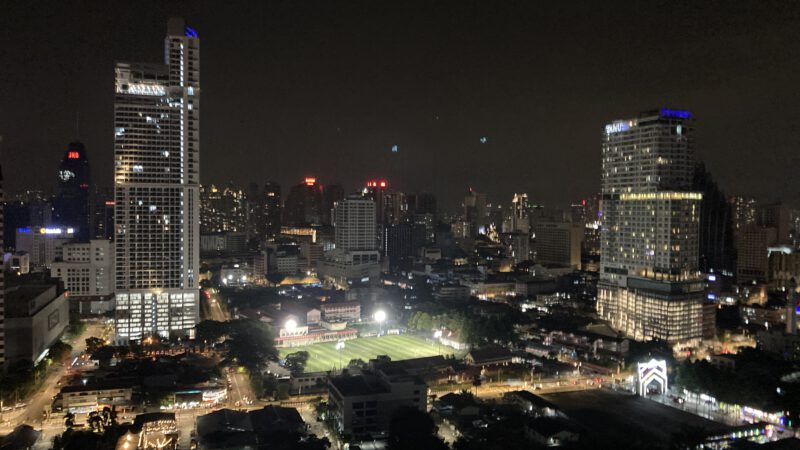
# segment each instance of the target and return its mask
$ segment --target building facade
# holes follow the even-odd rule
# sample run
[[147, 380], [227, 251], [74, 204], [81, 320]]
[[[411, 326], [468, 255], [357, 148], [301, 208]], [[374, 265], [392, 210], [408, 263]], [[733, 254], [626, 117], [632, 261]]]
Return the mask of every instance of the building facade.
[[642, 113], [637, 118], [616, 121], [606, 125], [602, 146], [602, 212], [601, 257], [597, 304], [598, 314], [614, 328], [637, 340], [661, 339], [672, 343], [701, 337], [703, 330], [704, 283], [698, 271], [699, 228], [701, 193], [691, 191], [694, 168], [692, 114], [687, 111], [661, 109]]
[[53, 205], [53, 214], [54, 222], [62, 226], [74, 228], [76, 237], [81, 240], [87, 240], [93, 235], [90, 226], [90, 188], [91, 184], [89, 163], [84, 144], [77, 142], [71, 142], [59, 166], [58, 177]]
[[72, 295], [79, 296], [106, 296], [113, 293], [113, 254], [111, 242], [106, 240], [93, 240], [85, 243], [70, 243], [62, 246], [62, 260], [52, 263], [50, 272], [52, 277], [61, 279], [64, 284], [64, 288]]
[[116, 64], [115, 103], [115, 272], [117, 336], [123, 340], [136, 340], [152, 334], [165, 336], [190, 332], [198, 321], [199, 279], [199, 209], [200, 43], [196, 31], [179, 19], [170, 19], [165, 43], [165, 60], [163, 64], [121, 63]]

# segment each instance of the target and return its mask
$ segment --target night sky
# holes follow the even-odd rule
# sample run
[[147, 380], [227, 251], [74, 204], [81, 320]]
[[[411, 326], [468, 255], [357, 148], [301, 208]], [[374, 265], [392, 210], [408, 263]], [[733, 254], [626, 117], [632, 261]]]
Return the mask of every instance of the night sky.
[[795, 180], [800, 156], [800, 4], [794, 2], [740, 1], [666, 2], [554, 2], [446, 1], [414, 2], [262, 1], [254, 2], [154, 1], [116, 2], [4, 1], [0, 10], [0, 135], [5, 136], [1, 155], [6, 189], [13, 193], [29, 188], [50, 190], [55, 183], [56, 168], [68, 142], [76, 138], [75, 115], [80, 111], [80, 139], [86, 144], [96, 183], [111, 186], [113, 149], [113, 65], [115, 61], [162, 62], [167, 17], [180, 14], [198, 31], [201, 42], [202, 123], [201, 128], [201, 173], [203, 182], [261, 183], [272, 178], [286, 186], [312, 174], [326, 184], [339, 181], [352, 190], [370, 177], [386, 176], [403, 190], [433, 191], [445, 205], [455, 206], [469, 185], [489, 194], [491, 200], [508, 203], [513, 192], [526, 192], [536, 201], [558, 206], [599, 190], [601, 133], [605, 123], [659, 106], [688, 109], [696, 114], [697, 153], [727, 192], [798, 203], [800, 184]]

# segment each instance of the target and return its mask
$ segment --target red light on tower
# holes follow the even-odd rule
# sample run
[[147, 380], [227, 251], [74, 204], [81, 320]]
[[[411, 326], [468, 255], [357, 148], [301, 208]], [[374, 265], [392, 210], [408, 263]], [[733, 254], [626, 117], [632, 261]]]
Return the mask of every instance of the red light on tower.
[[78, 151], [69, 151], [67, 155], [67, 158], [70, 159], [79, 159], [80, 157], [80, 155]]
[[583, 199], [582, 201], [582, 205], [585, 206], [586, 204], [586, 199]]
[[316, 178], [312, 177], [306, 177], [304, 180], [306, 185], [311, 186], [313, 186], [316, 182]]

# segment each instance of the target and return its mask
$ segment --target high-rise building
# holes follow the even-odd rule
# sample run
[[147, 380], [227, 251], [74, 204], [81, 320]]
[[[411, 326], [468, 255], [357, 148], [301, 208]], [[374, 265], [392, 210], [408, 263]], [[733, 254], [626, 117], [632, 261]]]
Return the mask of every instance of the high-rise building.
[[142, 63], [117, 63], [115, 90], [115, 272], [117, 336], [123, 340], [136, 340], [148, 335], [191, 334], [198, 320], [199, 282], [199, 218], [200, 43], [196, 31], [179, 19], [170, 19], [165, 44], [164, 64]]
[[114, 199], [113, 189], [98, 189], [95, 190], [92, 201], [90, 225], [92, 229], [92, 239], [103, 239], [110, 240], [114, 234], [114, 208], [115, 204]]
[[60, 279], [64, 287], [69, 293], [71, 301], [78, 304], [79, 310], [82, 314], [91, 314], [104, 313], [110, 309], [113, 291], [113, 244], [107, 239], [94, 239], [87, 242], [79, 242], [64, 244], [61, 248], [61, 255], [60, 259], [52, 263], [50, 269], [50, 277]]
[[371, 199], [357, 195], [351, 195], [335, 204], [335, 241], [337, 249], [348, 250], [376, 250], [375, 233], [375, 202]]
[[355, 283], [364, 283], [371, 284], [377, 282], [380, 272], [380, 254], [378, 250], [376, 239], [375, 203], [372, 199], [359, 195], [351, 195], [336, 203], [334, 210], [335, 234], [335, 248], [325, 254], [323, 260], [319, 262], [318, 271], [320, 278], [331, 284], [341, 288], [345, 288]]
[[481, 231], [485, 231], [484, 228], [488, 222], [487, 201], [486, 194], [478, 193], [474, 189], [470, 188], [467, 195], [465, 196], [463, 205], [464, 209], [464, 219], [470, 228], [464, 234], [470, 237], [477, 236]]
[[549, 221], [539, 220], [534, 224], [535, 261], [542, 264], [548, 264], [581, 269], [581, 251], [585, 232], [585, 228], [582, 224], [565, 221]]
[[345, 195], [343, 186], [339, 184], [332, 184], [324, 187], [322, 210], [322, 223], [329, 226], [332, 225], [333, 219], [333, 210], [335, 203], [343, 199]]
[[303, 182], [292, 187], [289, 192], [284, 205], [283, 214], [283, 224], [291, 226], [299, 226], [318, 225], [322, 223], [323, 217], [323, 188], [314, 177], [306, 177]]
[[699, 224], [702, 193], [691, 191], [694, 168], [692, 114], [687, 111], [663, 109], [641, 113], [637, 118], [616, 121], [606, 125], [602, 145], [602, 248], [598, 289], [597, 310], [600, 317], [610, 322], [611, 326], [638, 340], [658, 339], [673, 342], [699, 338], [703, 335], [704, 284], [698, 270]]
[[743, 229], [748, 225], [756, 222], [756, 215], [757, 203], [754, 198], [738, 196], [735, 196], [730, 199], [731, 206], [733, 210], [733, 216], [734, 226], [736, 230]]
[[79, 142], [72, 142], [68, 146], [58, 170], [58, 180], [53, 205], [53, 214], [54, 224], [75, 229], [75, 237], [80, 240], [85, 241], [92, 237], [92, 231], [90, 227], [90, 187], [91, 183], [89, 163], [84, 145]]
[[706, 169], [704, 164], [700, 163], [696, 165], [693, 184], [693, 190], [703, 193], [700, 220], [699, 263], [700, 270], [705, 273], [714, 272], [731, 276], [736, 270], [734, 223], [733, 211], [730, 203]]
[[263, 208], [264, 212], [263, 216], [264, 220], [264, 233], [265, 237], [271, 238], [280, 234], [281, 228], [281, 212], [282, 208], [281, 195], [281, 185], [274, 181], [267, 181], [264, 186], [262, 196]]

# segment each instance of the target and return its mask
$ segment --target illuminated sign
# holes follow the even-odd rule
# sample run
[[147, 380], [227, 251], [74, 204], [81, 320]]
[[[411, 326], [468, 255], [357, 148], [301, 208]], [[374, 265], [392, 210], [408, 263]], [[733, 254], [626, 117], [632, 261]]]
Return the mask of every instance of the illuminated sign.
[[620, 200], [625, 201], [659, 200], [702, 200], [702, 193], [696, 192], [686, 192], [664, 191], [662, 192], [640, 193], [624, 193], [620, 194]]
[[80, 157], [80, 155], [78, 151], [69, 151], [67, 157], [69, 159], [79, 159]]
[[164, 96], [166, 92], [164, 86], [152, 84], [129, 84], [127, 85], [117, 86], [116, 92], [118, 93], [138, 95], [155, 96]]
[[305, 184], [309, 186], [311, 186], [315, 184], [316, 183], [316, 179], [312, 177], [306, 177], [304, 180]]
[[605, 126], [605, 130], [606, 134], [611, 134], [626, 131], [630, 129], [630, 123], [626, 121], [618, 121], [612, 123]]
[[198, 35], [196, 31], [191, 27], [187, 27], [189, 26], [185, 27], [185, 36], [189, 37], [198, 38]]
[[115, 201], [105, 201], [105, 206], [113, 206], [115, 205]]
[[61, 228], [55, 227], [43, 227], [39, 229], [39, 234], [52, 235], [59, 235], [64, 233], [69, 234], [74, 234], [74, 228], [68, 228], [65, 230]]
[[675, 110], [666, 108], [662, 108], [660, 111], [661, 116], [664, 117], [673, 118], [688, 119], [692, 118], [692, 114], [690, 111], [682, 110]]
[[30, 228], [26, 227], [22, 227], [17, 229], [18, 232], [27, 233], [31, 231]]

